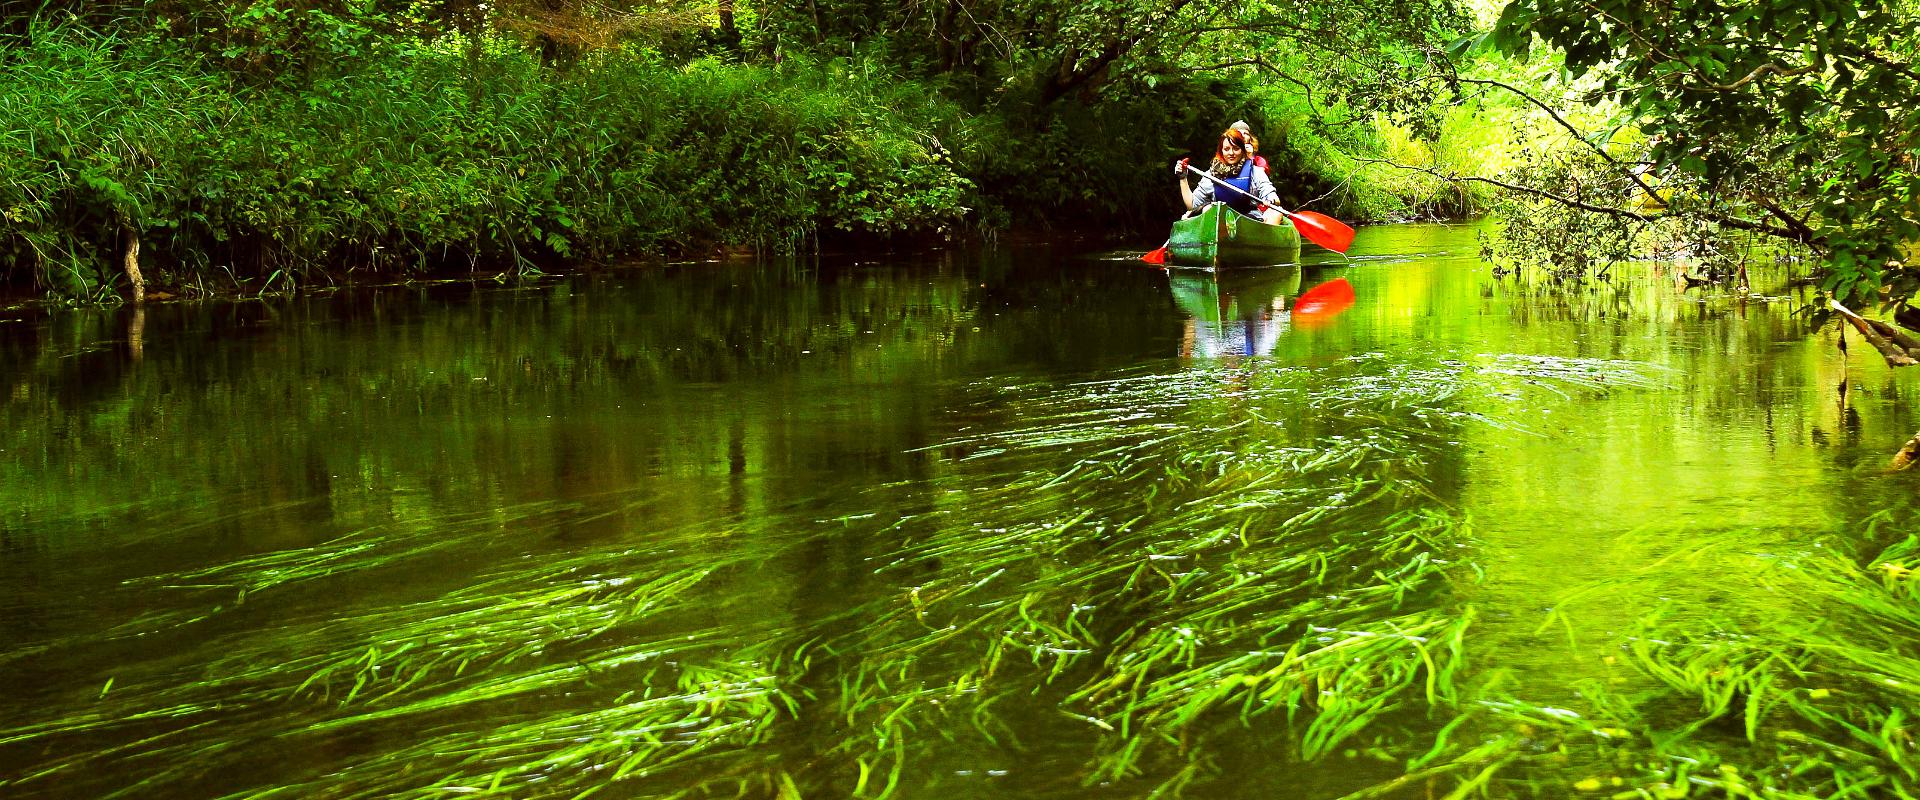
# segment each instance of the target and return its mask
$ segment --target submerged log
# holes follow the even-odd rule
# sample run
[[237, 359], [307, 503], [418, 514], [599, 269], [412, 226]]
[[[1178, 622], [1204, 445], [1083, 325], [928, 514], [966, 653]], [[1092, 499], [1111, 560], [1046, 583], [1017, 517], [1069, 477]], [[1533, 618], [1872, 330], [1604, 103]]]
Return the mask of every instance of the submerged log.
[[1831, 302], [1831, 307], [1852, 324], [1865, 340], [1879, 351], [1890, 367], [1900, 367], [1920, 364], [1914, 357], [1901, 347], [1890, 341], [1880, 333], [1865, 319], [1835, 300]]
[[1916, 460], [1920, 460], [1920, 433], [1916, 433], [1893, 457], [1889, 466], [1890, 470], [1903, 470], [1909, 468]]

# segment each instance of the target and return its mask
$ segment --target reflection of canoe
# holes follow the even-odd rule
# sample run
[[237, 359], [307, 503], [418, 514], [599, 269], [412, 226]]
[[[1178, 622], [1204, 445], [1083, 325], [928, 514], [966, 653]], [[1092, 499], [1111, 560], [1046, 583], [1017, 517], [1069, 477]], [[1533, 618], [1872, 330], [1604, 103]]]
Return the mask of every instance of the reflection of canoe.
[[1237, 213], [1220, 203], [1212, 203], [1197, 215], [1174, 222], [1168, 250], [1175, 264], [1208, 267], [1265, 265], [1298, 262], [1301, 238], [1291, 224], [1273, 225]]
[[1267, 269], [1251, 270], [1238, 270], [1216, 273], [1215, 277], [1221, 293], [1232, 296], [1243, 315], [1259, 308], [1277, 312], [1290, 305], [1289, 299], [1299, 294], [1302, 284], [1302, 270], [1297, 264], [1284, 264]]
[[1175, 303], [1189, 319], [1181, 355], [1208, 358], [1239, 355], [1252, 356], [1267, 355], [1287, 327], [1289, 299], [1301, 290], [1301, 270], [1289, 264], [1271, 269], [1220, 271], [1171, 270], [1169, 281]]
[[1301, 269], [1294, 265], [1284, 265], [1269, 269], [1217, 272], [1180, 270], [1170, 273], [1170, 286], [1177, 306], [1191, 318], [1208, 322], [1257, 318], [1272, 313], [1283, 313], [1289, 304], [1287, 299], [1299, 293], [1301, 286]]

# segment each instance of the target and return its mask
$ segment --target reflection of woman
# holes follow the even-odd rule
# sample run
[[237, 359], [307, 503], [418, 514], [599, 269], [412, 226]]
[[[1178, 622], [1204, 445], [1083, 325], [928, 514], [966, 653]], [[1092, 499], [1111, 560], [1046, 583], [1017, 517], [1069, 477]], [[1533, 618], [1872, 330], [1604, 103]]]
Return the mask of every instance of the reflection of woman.
[[[1193, 186], [1189, 171], [1189, 161], [1185, 158], [1176, 163], [1174, 169], [1181, 182], [1181, 195], [1189, 211], [1217, 201], [1246, 216], [1258, 216], [1270, 224], [1278, 224], [1282, 215], [1276, 208], [1279, 198], [1266, 172], [1253, 162], [1247, 133], [1230, 127], [1222, 135], [1214, 159], [1206, 171], [1214, 180], [1202, 179], [1199, 186]], [[1216, 181], [1231, 188], [1217, 189]], [[1256, 215], [1256, 208], [1264, 212]]]

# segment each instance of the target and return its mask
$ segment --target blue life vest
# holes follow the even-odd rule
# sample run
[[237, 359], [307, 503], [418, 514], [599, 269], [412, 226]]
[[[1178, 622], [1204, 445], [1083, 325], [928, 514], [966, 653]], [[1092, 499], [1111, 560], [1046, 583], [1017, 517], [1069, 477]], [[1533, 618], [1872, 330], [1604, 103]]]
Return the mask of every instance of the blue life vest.
[[1251, 193], [1255, 166], [1252, 159], [1244, 160], [1239, 176], [1221, 181], [1232, 189], [1215, 186], [1215, 199], [1225, 203], [1235, 211], [1245, 215], [1252, 215], [1257, 204]]

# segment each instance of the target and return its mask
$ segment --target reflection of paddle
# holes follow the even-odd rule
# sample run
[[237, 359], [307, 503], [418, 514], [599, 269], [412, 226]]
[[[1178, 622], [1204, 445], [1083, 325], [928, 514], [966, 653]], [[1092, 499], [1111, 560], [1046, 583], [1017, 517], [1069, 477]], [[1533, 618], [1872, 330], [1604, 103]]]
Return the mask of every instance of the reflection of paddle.
[[1297, 299], [1291, 312], [1295, 318], [1321, 320], [1328, 319], [1350, 307], [1355, 302], [1355, 293], [1350, 283], [1345, 278], [1337, 278], [1314, 287], [1301, 294]]

